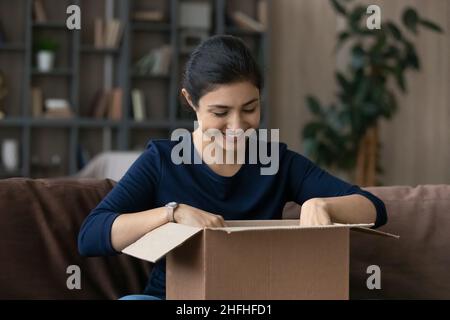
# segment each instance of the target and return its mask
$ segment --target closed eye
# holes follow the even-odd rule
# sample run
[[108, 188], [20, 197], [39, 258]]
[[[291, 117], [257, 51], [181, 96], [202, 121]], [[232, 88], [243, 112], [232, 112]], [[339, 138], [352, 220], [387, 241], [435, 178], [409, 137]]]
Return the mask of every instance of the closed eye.
[[218, 117], [223, 117], [227, 115], [229, 113], [227, 112], [213, 112], [214, 115]]

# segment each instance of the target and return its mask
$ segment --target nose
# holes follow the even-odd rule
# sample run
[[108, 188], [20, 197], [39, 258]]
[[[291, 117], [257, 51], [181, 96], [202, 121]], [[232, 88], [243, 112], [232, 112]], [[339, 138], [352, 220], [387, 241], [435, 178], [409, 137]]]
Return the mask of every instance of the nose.
[[241, 116], [237, 112], [231, 117], [230, 117], [227, 125], [227, 129], [233, 131], [244, 130], [243, 120]]

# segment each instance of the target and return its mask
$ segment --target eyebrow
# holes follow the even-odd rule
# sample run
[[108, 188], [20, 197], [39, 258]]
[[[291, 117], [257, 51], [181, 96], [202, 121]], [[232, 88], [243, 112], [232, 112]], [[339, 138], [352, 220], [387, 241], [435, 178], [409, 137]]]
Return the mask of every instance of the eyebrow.
[[[216, 107], [214, 108], [228, 109], [231, 107], [229, 106], [217, 104], [213, 104], [215, 105], [210, 105], [208, 106], [209, 108]], [[241, 106], [244, 107], [253, 103], [254, 103], [254, 102], [259, 100], [259, 98], [254, 98], [246, 102]]]

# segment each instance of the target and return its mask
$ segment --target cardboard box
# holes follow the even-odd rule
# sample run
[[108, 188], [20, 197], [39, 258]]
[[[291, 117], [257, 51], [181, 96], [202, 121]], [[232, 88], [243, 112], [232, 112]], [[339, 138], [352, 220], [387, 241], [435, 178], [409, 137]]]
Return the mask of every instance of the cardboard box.
[[360, 231], [378, 235], [397, 237], [393, 235], [370, 229], [371, 224], [348, 225], [338, 224], [326, 226], [304, 227], [299, 226], [299, 220], [245, 220], [241, 221], [227, 221], [228, 228], [199, 228], [173, 223], [166, 224], [150, 232], [134, 243], [123, 250], [123, 253], [151, 262], [155, 262], [167, 254], [166, 275], [166, 299], [172, 299], [340, 299], [349, 299], [349, 236], [350, 230]]

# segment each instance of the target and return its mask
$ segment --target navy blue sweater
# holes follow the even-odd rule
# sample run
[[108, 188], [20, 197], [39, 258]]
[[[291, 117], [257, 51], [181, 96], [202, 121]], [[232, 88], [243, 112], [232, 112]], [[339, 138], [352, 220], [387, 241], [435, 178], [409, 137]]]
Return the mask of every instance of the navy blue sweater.
[[[360, 194], [366, 197], [374, 204], [377, 214], [374, 228], [384, 225], [387, 220], [386, 210], [383, 202], [372, 194], [333, 176], [321, 169], [303, 156], [288, 149], [284, 143], [279, 143], [279, 171], [273, 175], [260, 175], [260, 167], [269, 166], [260, 163], [250, 164], [246, 153], [246, 161], [235, 175], [228, 177], [218, 175], [203, 162], [199, 164], [174, 164], [171, 160], [171, 150], [177, 142], [169, 140], [154, 140], [149, 142], [145, 150], [116, 185], [88, 216], [81, 227], [78, 239], [78, 247], [81, 255], [90, 256], [113, 255], [117, 254], [111, 244], [111, 227], [117, 215], [142, 211], [163, 206], [172, 201], [186, 204], [216, 214], [222, 215], [225, 220], [280, 219], [285, 202], [292, 201], [301, 204], [310, 198], [342, 196], [353, 194]], [[144, 293], [165, 298], [165, 258], [155, 264]], [[196, 151], [191, 143], [192, 161]]]

